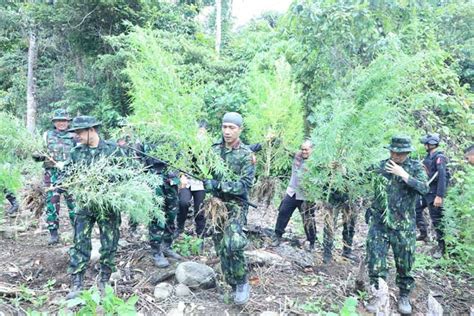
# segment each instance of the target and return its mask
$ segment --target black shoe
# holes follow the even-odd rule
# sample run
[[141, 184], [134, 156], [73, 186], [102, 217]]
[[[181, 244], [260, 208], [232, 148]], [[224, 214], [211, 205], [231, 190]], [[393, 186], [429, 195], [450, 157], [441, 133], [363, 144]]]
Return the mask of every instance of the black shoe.
[[250, 297], [250, 285], [248, 281], [243, 284], [238, 284], [236, 287], [234, 299], [234, 303], [237, 305], [243, 305], [247, 303]]
[[331, 263], [332, 259], [332, 254], [328, 253], [324, 253], [323, 256], [323, 262], [324, 264], [328, 264]]
[[171, 266], [170, 265], [169, 261], [165, 258], [162, 251], [161, 251], [154, 253], [153, 257], [155, 265], [159, 268], [165, 268], [169, 266]]
[[16, 214], [19, 208], [19, 206], [15, 198], [11, 201], [11, 205], [7, 210], [7, 214], [10, 216], [12, 216]]
[[401, 295], [399, 299], [398, 306], [398, 311], [403, 315], [407, 315], [412, 313], [412, 307], [410, 303], [408, 295]]
[[342, 253], [342, 255], [343, 257], [353, 261], [357, 263], [358, 261], [359, 263], [359, 261], [358, 257], [353, 254], [352, 255], [352, 251], [347, 249], [344, 249]]
[[73, 274], [71, 278], [71, 282], [72, 284], [70, 292], [67, 294], [66, 299], [67, 300], [73, 299], [79, 296], [82, 290], [83, 284], [83, 272], [75, 274]]
[[98, 287], [101, 294], [104, 294], [105, 288], [108, 285], [112, 272], [111, 268], [107, 266], [103, 265], [102, 264], [100, 272], [99, 277]]
[[48, 242], [48, 245], [53, 245], [59, 243], [59, 236], [58, 231], [57, 229], [54, 229], [50, 230], [50, 238]]
[[271, 247], [277, 247], [281, 244], [282, 240], [282, 237], [277, 235], [274, 235], [272, 238]]
[[419, 241], [427, 242], [428, 241], [428, 237], [426, 231], [425, 233], [421, 233], [417, 236], [416, 240]]
[[315, 244], [313, 241], [312, 243], [310, 242], [308, 250], [311, 252], [315, 252], [316, 248]]

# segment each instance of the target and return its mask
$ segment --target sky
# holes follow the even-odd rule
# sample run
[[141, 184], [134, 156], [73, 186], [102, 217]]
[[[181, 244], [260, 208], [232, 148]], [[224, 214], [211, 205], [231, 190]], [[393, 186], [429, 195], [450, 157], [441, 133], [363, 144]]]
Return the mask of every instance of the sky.
[[245, 24], [251, 20], [251, 19], [260, 15], [264, 12], [269, 11], [285, 12], [289, 7], [293, 0], [233, 0], [232, 14], [235, 18], [234, 23], [234, 27], [236, 28]]

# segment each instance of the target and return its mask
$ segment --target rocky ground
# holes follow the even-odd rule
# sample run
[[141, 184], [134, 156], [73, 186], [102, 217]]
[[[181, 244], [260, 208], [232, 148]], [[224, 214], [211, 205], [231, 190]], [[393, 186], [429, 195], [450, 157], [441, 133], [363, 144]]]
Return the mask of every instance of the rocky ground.
[[[140, 236], [129, 236], [125, 219], [122, 229], [122, 237], [117, 257], [118, 273], [113, 274], [113, 286], [118, 297], [127, 298], [134, 294], [139, 296], [137, 310], [144, 314], [170, 314], [174, 315], [191, 314], [213, 315], [238, 314], [266, 315], [289, 314], [319, 314], [329, 311], [339, 313], [347, 297], [358, 298], [357, 312], [365, 315], [362, 301], [367, 298], [367, 293], [358, 278], [366, 283], [367, 279], [361, 266], [340, 256], [340, 228], [336, 234], [339, 238], [336, 244], [335, 259], [331, 264], [323, 265], [320, 246], [315, 253], [307, 252], [299, 216], [296, 211], [286, 233], [287, 241], [277, 248], [271, 248], [269, 235], [275, 222], [276, 210], [260, 208], [249, 213], [249, 237], [251, 241], [247, 251], [250, 264], [250, 281], [252, 285], [252, 296], [250, 302], [242, 307], [233, 306], [228, 298], [229, 291], [220, 278], [219, 260], [215, 255], [210, 238], [205, 240], [204, 251], [201, 255], [189, 254], [184, 261], [193, 261], [210, 267], [216, 271], [218, 285], [209, 289], [187, 287], [179, 284], [176, 277], [176, 268], [180, 262], [174, 262], [170, 268], [162, 270], [154, 267], [146, 240], [146, 228], [140, 227]], [[0, 223], [0, 315], [26, 314], [32, 310], [56, 313], [66, 309], [64, 299], [69, 287], [69, 278], [66, 272], [68, 261], [68, 251], [72, 241], [72, 235], [65, 211], [62, 215], [61, 230], [61, 245], [47, 246], [48, 235], [43, 222], [28, 211], [22, 211], [17, 217], [3, 219]], [[433, 244], [419, 243], [415, 274], [417, 286], [412, 295], [414, 314], [425, 314], [428, 309], [428, 299], [434, 299], [441, 304], [446, 314], [472, 314], [474, 301], [472, 276], [457, 274], [438, 267], [430, 258], [429, 254]], [[354, 252], [362, 261], [364, 256], [364, 246], [367, 228], [361, 217], [357, 225]], [[91, 265], [86, 276], [86, 287], [95, 285], [97, 272], [94, 263], [98, 258], [98, 228], [94, 232], [94, 248]], [[392, 263], [389, 285], [391, 308], [395, 311], [398, 292], [394, 284], [394, 268]], [[185, 252], [196, 246], [193, 238], [180, 236], [180, 250]], [[322, 239], [321, 214], [317, 214], [319, 235]], [[190, 219], [188, 230], [192, 230]]]

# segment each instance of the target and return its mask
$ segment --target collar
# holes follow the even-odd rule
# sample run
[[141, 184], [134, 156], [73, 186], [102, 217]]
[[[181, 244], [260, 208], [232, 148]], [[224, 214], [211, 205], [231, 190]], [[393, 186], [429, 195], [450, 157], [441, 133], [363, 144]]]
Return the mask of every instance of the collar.
[[[237, 139], [231, 147], [231, 149], [236, 150], [234, 149], [238, 149], [240, 148], [242, 143], [241, 142], [240, 138], [238, 139]], [[221, 138], [220, 146], [224, 148], [227, 148], [225, 144], [225, 142], [223, 138]]]

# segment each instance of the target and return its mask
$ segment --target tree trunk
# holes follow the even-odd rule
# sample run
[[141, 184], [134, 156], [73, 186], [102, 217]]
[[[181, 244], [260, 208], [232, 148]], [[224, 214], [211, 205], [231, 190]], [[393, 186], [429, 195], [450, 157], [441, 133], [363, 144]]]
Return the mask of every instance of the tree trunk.
[[30, 31], [29, 37], [28, 60], [27, 86], [27, 101], [26, 122], [26, 126], [28, 131], [32, 133], [36, 130], [36, 113], [37, 109], [36, 92], [36, 80], [34, 74], [34, 69], [36, 65], [37, 55], [37, 40], [36, 35], [34, 31]]
[[219, 57], [220, 53], [221, 41], [221, 37], [222, 29], [221, 31], [222, 23], [222, 4], [221, 0], [216, 0], [216, 32], [215, 47], [216, 53]]

